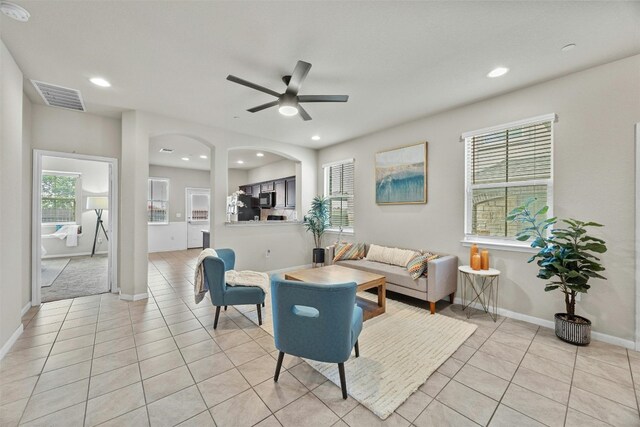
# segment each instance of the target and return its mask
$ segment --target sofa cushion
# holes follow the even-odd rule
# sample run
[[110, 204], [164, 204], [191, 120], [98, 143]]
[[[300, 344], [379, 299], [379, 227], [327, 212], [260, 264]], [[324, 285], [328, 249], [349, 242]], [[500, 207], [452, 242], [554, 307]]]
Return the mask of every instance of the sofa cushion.
[[422, 274], [426, 276], [428, 269], [428, 262], [439, 257], [438, 255], [426, 252], [420, 255], [419, 255], [413, 259], [408, 263], [406, 268], [409, 273], [414, 280], [419, 278]]
[[406, 288], [427, 293], [427, 281], [426, 277], [422, 276], [417, 280], [412, 279], [405, 267], [396, 266], [368, 260], [369, 259], [363, 259], [361, 260], [355, 260], [339, 261], [335, 263], [342, 266], [361, 270], [382, 275], [386, 277], [386, 282], [395, 284]]
[[404, 267], [414, 258], [420, 254], [415, 251], [396, 248], [392, 248], [371, 244], [366, 257], [367, 260]]
[[341, 260], [352, 260], [363, 259], [365, 252], [365, 247], [363, 243], [340, 243], [336, 245], [335, 251], [334, 262]]

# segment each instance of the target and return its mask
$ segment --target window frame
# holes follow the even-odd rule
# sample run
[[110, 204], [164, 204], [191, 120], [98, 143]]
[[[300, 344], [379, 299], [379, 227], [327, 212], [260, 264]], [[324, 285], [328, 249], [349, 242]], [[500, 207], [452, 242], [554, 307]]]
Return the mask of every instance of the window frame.
[[[170, 195], [170, 178], [152, 177], [148, 177], [148, 187], [152, 181], [163, 181], [167, 183], [167, 189], [166, 200], [159, 200], [147, 198], [147, 224], [155, 226], [156, 225], [169, 225], [170, 221], [170, 201], [169, 203]], [[155, 202], [161, 202], [166, 203], [166, 221], [159, 221], [155, 222], [149, 221], [149, 209], [150, 203]]]
[[[322, 165], [323, 173], [323, 181], [324, 185], [323, 192], [324, 197], [329, 199], [336, 198], [351, 198], [354, 208], [353, 217], [354, 215], [354, 224], [349, 227], [343, 227], [342, 232], [344, 234], [355, 234], [355, 159], [352, 158], [327, 163]], [[331, 167], [347, 164], [353, 164], [353, 194], [345, 196], [330, 196], [329, 191], [330, 171]], [[334, 227], [330, 225], [325, 231], [331, 233], [340, 233], [340, 227]]]
[[[82, 206], [82, 174], [78, 172], [72, 172], [48, 170], [42, 170], [40, 184], [40, 194], [41, 192], [40, 200], [41, 226], [71, 225], [81, 225]], [[42, 196], [42, 181], [44, 176], [57, 176], [74, 177], [76, 178], [75, 187], [75, 206], [74, 221], [50, 222], [44, 222], [42, 219], [42, 202], [49, 197]]]
[[[468, 247], [475, 243], [488, 248], [509, 250], [520, 252], [538, 252], [530, 246], [530, 241], [519, 242], [515, 237], [487, 236], [472, 234], [473, 220], [473, 202], [472, 198], [473, 190], [492, 188], [503, 189], [513, 187], [539, 186], [543, 185], [547, 187], [547, 196], [546, 205], [550, 207], [546, 216], [553, 217], [554, 203], [554, 162], [555, 124], [557, 120], [557, 114], [552, 113], [472, 131], [463, 133], [460, 139], [464, 144], [464, 183], [465, 187], [464, 202], [464, 236], [461, 242], [464, 246]], [[473, 137], [489, 133], [497, 132], [543, 122], [551, 122], [550, 161], [550, 177], [546, 179], [536, 179], [524, 181], [480, 184], [470, 184], [469, 179], [469, 161], [468, 156], [470, 152], [468, 145]]]

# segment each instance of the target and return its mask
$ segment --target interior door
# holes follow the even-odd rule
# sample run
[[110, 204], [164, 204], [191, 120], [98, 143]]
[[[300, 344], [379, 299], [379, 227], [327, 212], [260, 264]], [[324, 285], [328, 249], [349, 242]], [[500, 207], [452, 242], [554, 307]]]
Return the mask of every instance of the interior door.
[[202, 230], [209, 231], [209, 216], [210, 203], [209, 199], [210, 195], [209, 189], [186, 188], [186, 206], [187, 228], [187, 248], [201, 248], [203, 244], [203, 239]]

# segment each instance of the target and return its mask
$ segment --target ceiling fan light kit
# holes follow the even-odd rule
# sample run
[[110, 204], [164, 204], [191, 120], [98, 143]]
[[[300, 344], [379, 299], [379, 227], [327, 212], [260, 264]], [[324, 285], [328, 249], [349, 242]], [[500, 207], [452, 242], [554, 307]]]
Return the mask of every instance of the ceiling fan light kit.
[[279, 113], [286, 116], [292, 116], [299, 114], [302, 119], [307, 121], [312, 119], [308, 112], [299, 104], [307, 102], [348, 102], [348, 95], [298, 95], [299, 90], [311, 67], [311, 64], [303, 61], [298, 61], [292, 75], [288, 76], [283, 76], [282, 80], [287, 86], [285, 92], [281, 94], [275, 91], [232, 75], [227, 75], [227, 80], [268, 94], [278, 98], [277, 100], [248, 109], [249, 112], [254, 113], [275, 106], [279, 106]]

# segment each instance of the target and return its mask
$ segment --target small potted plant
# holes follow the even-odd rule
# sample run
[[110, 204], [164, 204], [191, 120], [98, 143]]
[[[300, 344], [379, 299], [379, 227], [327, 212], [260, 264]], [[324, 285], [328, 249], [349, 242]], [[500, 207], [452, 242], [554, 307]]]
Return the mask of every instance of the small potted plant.
[[529, 259], [529, 263], [535, 260], [540, 268], [537, 277], [547, 281], [545, 291], [559, 290], [564, 294], [566, 313], [555, 313], [555, 332], [557, 337], [564, 341], [578, 345], [589, 345], [591, 334], [591, 320], [575, 314], [576, 294], [586, 293], [590, 287], [588, 283], [591, 278], [607, 279], [598, 273], [605, 270], [596, 254], [607, 252], [605, 241], [587, 234], [587, 227], [602, 227], [601, 224], [570, 219], [560, 220], [567, 226], [563, 228], [552, 227], [559, 222], [556, 217], [545, 218], [549, 206], [545, 206], [534, 214], [531, 208], [535, 199], [530, 199], [525, 204], [514, 209], [507, 215], [507, 220], [520, 223], [525, 226], [517, 235], [518, 241], [526, 241], [532, 238], [531, 247], [539, 249], [538, 253]]
[[329, 220], [330, 216], [329, 211], [329, 199], [321, 196], [315, 196], [311, 203], [311, 207], [304, 219], [305, 228], [312, 233], [314, 238], [313, 261], [314, 264], [324, 263], [324, 249], [322, 248], [321, 239], [324, 233], [330, 224]]

